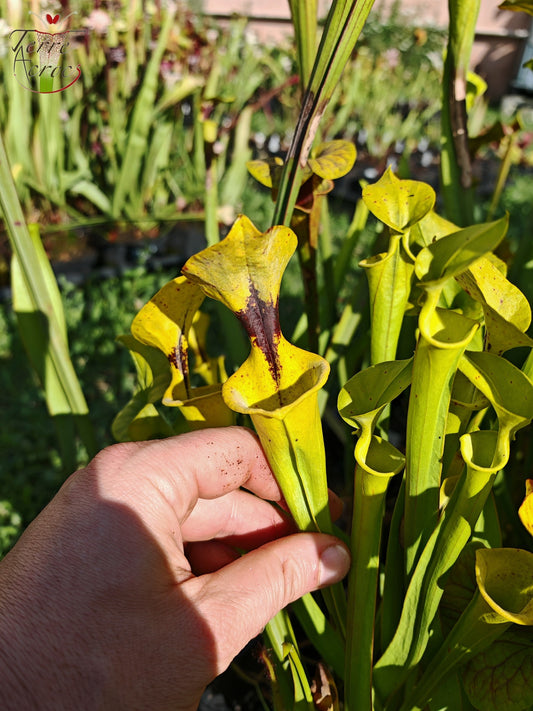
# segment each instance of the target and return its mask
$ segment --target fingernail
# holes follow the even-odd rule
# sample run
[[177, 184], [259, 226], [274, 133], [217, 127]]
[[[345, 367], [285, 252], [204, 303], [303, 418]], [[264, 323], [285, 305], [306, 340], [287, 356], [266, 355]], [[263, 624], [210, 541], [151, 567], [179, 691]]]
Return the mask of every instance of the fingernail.
[[351, 559], [347, 550], [344, 546], [336, 544], [326, 548], [321, 555], [320, 560], [320, 570], [319, 574], [321, 587], [327, 585], [340, 581], [345, 576], [350, 566]]

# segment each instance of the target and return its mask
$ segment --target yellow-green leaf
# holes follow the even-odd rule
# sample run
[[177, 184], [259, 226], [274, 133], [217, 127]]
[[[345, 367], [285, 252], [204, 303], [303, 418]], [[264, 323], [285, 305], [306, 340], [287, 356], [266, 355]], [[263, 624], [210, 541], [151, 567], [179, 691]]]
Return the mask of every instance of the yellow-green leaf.
[[467, 71], [467, 89], [466, 104], [467, 112], [469, 113], [473, 107], [477, 99], [484, 95], [488, 87], [487, 82], [479, 75], [471, 71]]
[[283, 167], [283, 161], [278, 157], [273, 157], [267, 161], [263, 160], [251, 160], [246, 163], [247, 168], [252, 177], [256, 179], [261, 184], [269, 188], [277, 187], [279, 183], [280, 178]]
[[221, 393], [221, 383], [215, 383], [200, 387], [192, 387], [189, 377], [189, 348], [188, 337], [197, 311], [205, 297], [201, 288], [181, 275], [165, 285], [136, 315], [131, 328], [133, 335], [141, 342], [156, 347], [163, 353], [170, 364], [171, 380], [163, 396], [163, 405], [179, 407], [192, 430], [212, 426], [224, 426], [232, 424], [234, 420], [233, 414], [224, 404]]
[[425, 247], [447, 235], [457, 231], [459, 228], [453, 223], [439, 215], [434, 210], [430, 210], [427, 214], [412, 227], [409, 234], [409, 247], [415, 244], [420, 248]]
[[531, 322], [531, 309], [526, 298], [518, 288], [508, 281], [496, 264], [488, 258], [483, 257], [476, 261], [464, 272], [456, 276], [457, 280], [468, 294], [483, 307], [489, 347], [493, 352], [500, 354], [511, 348], [519, 346], [533, 346], [533, 341], [524, 334]]
[[133, 336], [141, 342], [159, 349], [164, 353], [171, 366], [172, 377], [165, 398], [171, 400], [184, 400], [190, 397], [190, 391], [188, 357], [188, 335], [194, 316], [205, 297], [201, 289], [184, 277], [179, 277], [164, 285], [138, 313], [134, 319], [131, 328]]
[[435, 201], [435, 192], [429, 185], [419, 181], [407, 180], [401, 180], [395, 176], [390, 166], [378, 182], [364, 187], [362, 195], [364, 201], [369, 210], [380, 220], [396, 232], [402, 233], [409, 229], [427, 215], [434, 205]]
[[495, 311], [507, 321], [513, 324], [524, 333], [531, 323], [531, 308], [526, 298], [518, 288], [506, 279], [499, 269], [488, 258], [480, 258], [471, 265], [469, 269], [455, 277], [472, 298], [486, 305]]
[[371, 314], [371, 360], [373, 364], [394, 359], [401, 329], [411, 290], [413, 271], [413, 265], [401, 247], [399, 236], [393, 236], [390, 241], [388, 253], [382, 253], [361, 261], [359, 265], [365, 269], [368, 282]]
[[221, 301], [241, 320], [251, 340], [263, 353], [273, 380], [278, 382], [282, 374], [278, 354], [273, 345], [280, 333], [278, 306], [280, 286], [282, 275], [296, 247], [297, 237], [290, 228], [279, 226], [274, 227], [262, 234], [245, 215], [240, 215], [225, 239], [190, 258], [183, 268], [183, 273], [192, 281], [200, 285], [207, 295]]
[[467, 351], [459, 363], [459, 369], [491, 403], [495, 410], [499, 420], [501, 428], [509, 428], [512, 436], [519, 429], [529, 423], [533, 418], [533, 384], [527, 376], [518, 368], [502, 357], [488, 352]]
[[439, 239], [421, 250], [416, 259], [415, 266], [415, 275], [426, 283], [435, 282], [444, 282], [449, 278], [457, 275], [469, 268], [472, 263], [494, 249], [505, 236], [508, 225], [508, 215], [494, 222], [479, 224], [462, 229]]
[[405, 390], [410, 385], [412, 372], [413, 358], [410, 359], [379, 363], [356, 374], [347, 382], [341, 390], [338, 397], [338, 409], [341, 416], [347, 423], [356, 428], [363, 427], [369, 419], [374, 420], [380, 414], [382, 410]]
[[356, 159], [356, 148], [351, 142], [343, 140], [333, 140], [319, 145], [313, 155], [308, 160], [308, 165], [315, 174], [324, 179], [329, 180], [335, 180], [345, 175], [350, 171], [354, 164]]

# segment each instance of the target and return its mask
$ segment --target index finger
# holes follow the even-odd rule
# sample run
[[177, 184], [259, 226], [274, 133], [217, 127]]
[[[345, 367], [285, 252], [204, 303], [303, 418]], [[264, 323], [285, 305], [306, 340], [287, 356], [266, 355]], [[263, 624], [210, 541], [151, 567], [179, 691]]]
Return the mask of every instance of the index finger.
[[215, 499], [241, 487], [245, 488], [264, 499], [278, 502], [281, 498], [281, 492], [269, 466], [266, 457], [256, 436], [245, 427], [227, 427], [201, 430], [162, 440], [151, 441], [138, 448], [126, 464], [131, 476], [134, 471], [143, 473], [143, 479], [150, 482], [172, 507], [180, 523], [186, 519], [198, 499]]

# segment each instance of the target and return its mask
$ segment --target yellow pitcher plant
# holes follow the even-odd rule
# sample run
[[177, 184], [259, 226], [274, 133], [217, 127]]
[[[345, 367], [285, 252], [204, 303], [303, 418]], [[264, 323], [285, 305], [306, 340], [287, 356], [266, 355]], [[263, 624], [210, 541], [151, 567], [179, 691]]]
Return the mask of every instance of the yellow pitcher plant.
[[189, 281], [201, 286], [205, 294], [222, 302], [238, 317], [248, 333], [251, 349], [248, 358], [224, 384], [222, 394], [225, 402], [233, 411], [250, 416], [294, 519], [301, 530], [331, 531], [325, 464], [325, 454], [317, 398], [318, 392], [328, 378], [329, 366], [323, 358], [293, 346], [284, 338], [280, 328], [278, 306], [281, 277], [296, 247], [297, 237], [289, 227], [277, 226], [262, 234], [246, 216], [239, 216], [225, 239], [190, 258], [182, 270]]
[[[136, 342], [152, 348], [165, 356], [163, 369], [160, 360], [151, 360], [155, 368], [154, 377], [166, 376], [164, 392], [158, 394], [163, 405], [179, 408], [187, 424], [187, 430], [230, 425], [234, 423], [234, 414], [224, 403], [221, 393], [221, 380], [226, 378], [223, 364], [218, 360], [211, 362], [204, 357], [199, 341], [205, 333], [205, 327], [201, 320], [197, 334], [192, 326], [199, 319], [198, 310], [205, 297], [201, 289], [181, 275], [164, 285], [137, 314], [132, 323], [131, 332]], [[189, 350], [195, 354], [195, 372], [205, 384], [195, 385], [190, 381]], [[133, 351], [140, 349], [127, 341], [126, 345]]]

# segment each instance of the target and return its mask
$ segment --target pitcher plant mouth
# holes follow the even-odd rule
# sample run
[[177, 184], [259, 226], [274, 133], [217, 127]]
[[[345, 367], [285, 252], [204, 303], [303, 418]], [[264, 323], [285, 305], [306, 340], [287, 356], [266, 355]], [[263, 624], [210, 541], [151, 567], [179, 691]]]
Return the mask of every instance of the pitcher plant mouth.
[[[516, 624], [529, 626], [533, 625], [533, 553], [521, 549], [501, 548], [485, 549], [481, 548], [476, 551], [476, 579], [480, 594], [496, 616], [496, 621], [511, 622]], [[490, 623], [493, 619], [486, 619]]]
[[316, 355], [295, 347], [281, 336], [277, 342], [276, 355], [277, 368], [275, 378], [262, 349], [252, 344], [252, 350], [247, 360], [226, 382], [223, 387], [223, 396], [228, 406], [237, 412], [250, 415], [257, 414], [283, 419], [290, 410], [298, 406], [302, 400], [319, 390], [327, 380], [330, 368], [326, 360]]

